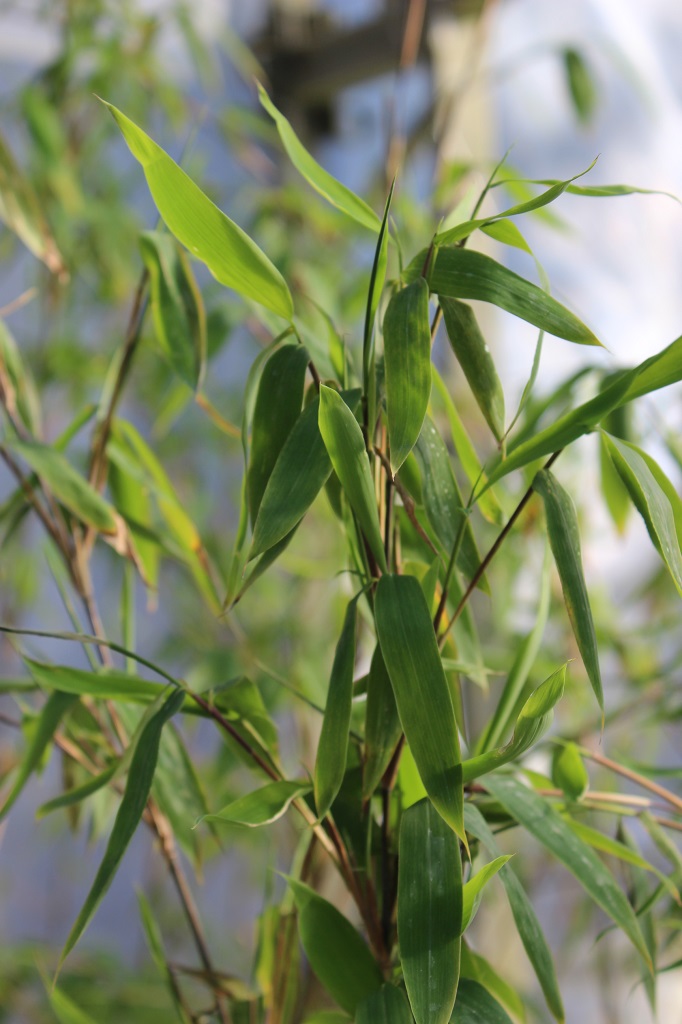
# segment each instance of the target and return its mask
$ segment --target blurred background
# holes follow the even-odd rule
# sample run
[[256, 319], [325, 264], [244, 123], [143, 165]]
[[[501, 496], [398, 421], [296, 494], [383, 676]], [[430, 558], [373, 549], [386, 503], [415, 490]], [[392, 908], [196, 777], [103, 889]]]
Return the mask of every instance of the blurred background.
[[[301, 296], [313, 296], [341, 337], [357, 342], [374, 246], [300, 185], [256, 99], [253, 77], [259, 78], [323, 166], [381, 210], [392, 174], [400, 167], [395, 213], [411, 257], [455, 207], [467, 216], [493, 165], [506, 154], [511, 194], [524, 195], [520, 179], [566, 179], [598, 160], [586, 183], [622, 183], [682, 195], [682, 10], [677, 0], [579, 0], [563, 5], [534, 0], [195, 0], [191, 5], [164, 0], [17, 0], [0, 3], [0, 142], [11, 151], [14, 170], [39, 197], [54, 244], [22, 245], [10, 230], [0, 229], [0, 310], [38, 384], [43, 436], [55, 439], [87, 403], [95, 403], [124, 330], [140, 270], [139, 231], [155, 227], [156, 213], [137, 167], [96, 95], [114, 103], [148, 131], [270, 255]], [[284, 676], [312, 700], [323, 700], [344, 594], [327, 597], [340, 545], [329, 516], [319, 509], [319, 544], [292, 544], [272, 582], [255, 587], [227, 622], [216, 618], [215, 600], [183, 559], [164, 559], [156, 589], [136, 584], [139, 649], [199, 684], [247, 673], [255, 677], [277, 722], [289, 764], [308, 763], [315, 720], [295, 719], [277, 678]], [[523, 224], [525, 238], [549, 277], [553, 293], [596, 331], [606, 349], [588, 356], [595, 373], [641, 361], [674, 339], [681, 324], [682, 209], [669, 196], [641, 195], [602, 200], [566, 195], [547, 213]], [[238, 517], [241, 452], [238, 431], [247, 368], [270, 335], [268, 322], [197, 269], [207, 311], [209, 361], [203, 409], [160, 359], [151, 341], [144, 344], [120, 411], [147, 437], [199, 528], [218, 575], [226, 570]], [[0, 827], [0, 1022], [15, 1024], [50, 1020], [37, 968], [50, 970], [96, 869], [115, 805], [101, 793], [78, 830], [61, 813], [36, 822], [36, 809], [59, 790], [62, 769], [55, 755]], [[600, 471], [591, 438], [575, 446], [582, 465], [575, 492], [586, 526], [584, 560], [606, 650], [607, 694], [637, 696], [664, 651], [676, 665], [676, 623], [657, 617], [658, 568], [638, 518], [617, 530], [602, 502], [592, 502]], [[151, 894], [177, 960], [191, 956], [163, 869], [147, 836], [140, 833], [63, 980], [98, 1020], [167, 1020], [165, 993], [155, 978], [138, 920], [136, 885]], [[568, 876], [549, 870], [531, 849], [534, 896], [556, 950], [570, 1021], [620, 1024], [648, 1019], [642, 988], [624, 991], [618, 966], [628, 952], [583, 938], [587, 923]], [[210, 940], [229, 972], [249, 978], [254, 956], [253, 920], [260, 913], [276, 867], [286, 868], [295, 840], [281, 825], [278, 846], [227, 834], [222, 854], [210, 846], [196, 894]], [[70, 628], [36, 524], [2, 519], [0, 621], [53, 630]], [[517, 403], [532, 365], [535, 339], [529, 325], [487, 309], [485, 326], [512, 407]], [[189, 735], [213, 807], [239, 790], [241, 768], [202, 725]], [[503, 911], [479, 915], [479, 940], [511, 981], [527, 988], [537, 1022], [545, 1019], [520, 949], [505, 946]], [[636, 430], [679, 483], [670, 440], [680, 429], [680, 399], [673, 395], [650, 401]], [[536, 581], [519, 544], [517, 572], [503, 582], [511, 597], [499, 627], [510, 643], [528, 624]], [[652, 718], [638, 755], [679, 770], [673, 706], [663, 703]], [[544, 394], [587, 363], [585, 353], [553, 338], [541, 362], [537, 391]], [[120, 566], [106, 550], [95, 561], [95, 584], [111, 635], [119, 631]], [[0, 694], [0, 774], [11, 771], [21, 745], [16, 704]], [[660, 978], [660, 1021], [682, 1017], [682, 984], [673, 972]], [[525, 276], [536, 274], [531, 255], [487, 241], [491, 253]], [[79, 657], [56, 643], [26, 642], [21, 648], [64, 663]], [[0, 641], [1, 678], [21, 675], [21, 659], [5, 639]], [[462, 413], [473, 417], [472, 435], [487, 445], [468, 398], [462, 394]], [[330, 324], [310, 307], [310, 332], [319, 338]], [[577, 693], [565, 729], [589, 711]], [[621, 631], [628, 632], [629, 683], [623, 680]], [[616, 742], [626, 751], [631, 740], [627, 720]], [[10, 494], [12, 482], [2, 470], [0, 499]], [[443, 344], [438, 355], [446, 374], [452, 370]], [[494, 639], [492, 658], [505, 656], [502, 642]], [[494, 191], [490, 208], [510, 205]], [[73, 458], [87, 449], [76, 437]]]

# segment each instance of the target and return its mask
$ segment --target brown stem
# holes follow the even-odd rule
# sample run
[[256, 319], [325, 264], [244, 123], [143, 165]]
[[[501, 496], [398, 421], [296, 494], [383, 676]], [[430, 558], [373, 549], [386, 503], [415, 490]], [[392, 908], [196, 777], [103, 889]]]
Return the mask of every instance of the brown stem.
[[583, 755], [596, 763], [601, 765], [657, 795], [678, 812], [682, 814], [682, 799], [664, 787], [637, 772], [622, 765], [603, 755], [582, 747]]

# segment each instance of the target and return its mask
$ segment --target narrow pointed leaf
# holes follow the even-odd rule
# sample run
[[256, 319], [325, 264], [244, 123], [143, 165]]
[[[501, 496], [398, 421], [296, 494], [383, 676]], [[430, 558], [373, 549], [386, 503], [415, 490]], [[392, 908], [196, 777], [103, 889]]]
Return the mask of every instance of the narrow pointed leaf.
[[384, 547], [379, 522], [373, 482], [369, 462], [361, 429], [355, 417], [340, 395], [332, 389], [322, 385], [320, 389], [319, 429], [331, 462], [375, 558], [382, 571], [387, 571]]
[[485, 886], [501, 869], [511, 858], [511, 855], [505, 855], [497, 858], [485, 865], [464, 884], [463, 891], [462, 934], [469, 927], [479, 908]]
[[485, 988], [477, 982], [469, 979], [461, 979], [455, 1007], [449, 1024], [512, 1024], [511, 1019], [503, 1008]]
[[58, 1024], [95, 1024], [95, 1019], [80, 1008], [61, 990], [53, 986], [46, 980], [46, 989], [52, 1011]]
[[149, 718], [139, 738], [132, 759], [124, 793], [104, 855], [91, 889], [66, 941], [60, 959], [62, 964], [86, 928], [114, 878], [127, 847], [138, 825], [145, 808], [154, 777], [163, 727], [180, 708], [184, 695], [182, 691], [174, 690], [166, 699], [153, 716]]
[[368, 678], [365, 735], [365, 758], [363, 770], [363, 797], [368, 798], [373, 793], [387, 769], [402, 733], [395, 697], [381, 651], [381, 646], [377, 644], [373, 655]]
[[398, 934], [403, 975], [416, 1024], [448, 1024], [455, 1001], [459, 977], [461, 931], [463, 906], [460, 845], [457, 837], [428, 800], [423, 800], [404, 811], [400, 827], [398, 891]]
[[39, 820], [48, 814], [60, 809], [72, 806], [80, 802], [110, 783], [119, 771], [120, 762], [117, 762], [97, 775], [90, 778], [84, 783], [65, 792], [41, 805], [36, 812], [36, 819]]
[[271, 474], [283, 446], [301, 412], [305, 378], [309, 355], [302, 345], [287, 344], [276, 350], [266, 363], [260, 379], [254, 410], [248, 472], [248, 497], [251, 522], [255, 523], [261, 500]]
[[466, 304], [444, 296], [438, 296], [443, 313], [447, 334], [454, 352], [466, 377], [477, 403], [497, 441], [501, 441], [505, 430], [505, 412], [504, 393], [487, 344], [481, 332], [472, 308]]
[[[551, 952], [531, 903], [511, 865], [507, 864], [500, 870], [500, 879], [503, 883], [519, 935], [541, 986], [548, 1006], [556, 1020], [560, 1022], [564, 1022], [564, 1011]], [[478, 808], [467, 802], [464, 813], [466, 830], [481, 841], [490, 855], [497, 857], [502, 856], [494, 835]]]
[[141, 679], [126, 672], [110, 669], [93, 672], [66, 666], [54, 665], [26, 658], [25, 662], [34, 679], [43, 687], [71, 694], [95, 697], [100, 699], [115, 700], [119, 699], [147, 703], [159, 697], [165, 688], [163, 684]]
[[178, 997], [178, 989], [173, 975], [168, 965], [161, 930], [150, 905], [141, 891], [137, 893], [141, 920], [148, 948], [157, 969], [164, 980], [178, 1020], [183, 1024], [191, 1024], [190, 1018]]
[[330, 903], [302, 883], [289, 878], [298, 912], [299, 933], [304, 951], [312, 969], [321, 983], [341, 1008], [354, 1015], [359, 1004], [374, 992], [379, 990], [383, 981], [382, 973], [364, 941], [349, 921]]
[[600, 458], [600, 481], [602, 494], [609, 512], [620, 535], [624, 533], [632, 507], [628, 491], [619, 474], [611, 457], [604, 433], [600, 432], [599, 436]]
[[388, 219], [394, 192], [395, 182], [394, 178], [387, 197], [377, 243], [370, 277], [363, 337], [363, 394], [367, 403], [366, 420], [367, 424], [376, 422], [376, 386], [374, 330], [376, 315], [385, 281], [388, 255]]
[[606, 854], [656, 876], [678, 905], [680, 905], [680, 894], [673, 881], [670, 877], [659, 870], [626, 844], [602, 832], [583, 823], [567, 817], [568, 824], [576, 835], [595, 849]]
[[203, 816], [199, 821], [220, 821], [252, 828], [270, 824], [280, 819], [286, 812], [293, 800], [309, 792], [313, 787], [307, 782], [283, 780], [271, 783], [226, 805], [222, 810]]
[[438, 249], [429, 274], [429, 283], [432, 291], [441, 296], [463, 299], [476, 299], [492, 303], [551, 334], [580, 344], [599, 345], [598, 339], [579, 319], [542, 289], [514, 273], [484, 254], [455, 246], [444, 246]]
[[567, 86], [574, 108], [579, 120], [583, 125], [587, 125], [592, 121], [598, 99], [595, 83], [590, 70], [582, 54], [570, 46], [563, 51], [563, 60]]
[[352, 599], [347, 608], [341, 633], [336, 649], [331, 674], [323, 722], [318, 746], [314, 777], [315, 805], [320, 819], [326, 815], [341, 787], [345, 775], [352, 704], [356, 641], [357, 599]]
[[402, 992], [391, 984], [385, 984], [378, 992], [374, 993], [358, 1005], [354, 1024], [413, 1024], [413, 1018], [406, 1000]]
[[414, 577], [385, 575], [379, 581], [375, 598], [375, 618], [379, 642], [394, 692], [402, 726], [425, 788], [435, 808], [464, 842], [462, 771], [458, 732], [450, 689], [441, 662], [430, 612], [418, 580]]
[[541, 470], [534, 479], [533, 487], [544, 501], [548, 534], [551, 548], [560, 578], [565, 604], [573, 632], [590, 682], [600, 707], [604, 707], [603, 692], [596, 634], [582, 568], [580, 539], [576, 511], [570, 496], [549, 471]]
[[461, 954], [461, 979], [469, 979], [479, 983], [511, 1013], [516, 1020], [524, 1024], [526, 1020], [526, 1013], [522, 998], [513, 986], [503, 979], [486, 959], [480, 955], [474, 953], [463, 940]]
[[380, 221], [378, 217], [365, 202], [325, 170], [303, 146], [286, 118], [275, 106], [261, 85], [257, 82], [260, 101], [263, 107], [274, 120], [284, 147], [292, 163], [313, 188], [329, 202], [361, 225], [375, 232], [380, 229]]
[[395, 474], [417, 442], [427, 410], [431, 389], [431, 342], [429, 318], [429, 288], [425, 279], [421, 277], [393, 295], [386, 311], [383, 324], [386, 398], [391, 467]]
[[130, 119], [111, 104], [106, 103], [133, 155], [142, 166], [149, 188], [158, 210], [168, 229], [192, 254], [205, 263], [212, 275], [221, 283], [288, 320], [293, 317], [293, 303], [288, 287], [278, 270], [247, 234], [218, 208], [168, 155]]
[[650, 957], [633, 909], [612, 875], [588, 845], [580, 839], [547, 800], [509, 775], [495, 774], [485, 781], [486, 788], [514, 819], [533, 836], [574, 875], [595, 903], [604, 910], [627, 936], [641, 955], [647, 967], [651, 969]]

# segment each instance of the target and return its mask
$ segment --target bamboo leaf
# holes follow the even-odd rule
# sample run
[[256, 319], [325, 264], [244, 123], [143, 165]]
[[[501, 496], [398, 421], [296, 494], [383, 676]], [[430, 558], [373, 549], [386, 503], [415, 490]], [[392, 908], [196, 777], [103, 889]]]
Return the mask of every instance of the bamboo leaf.
[[332, 465], [339, 479], [375, 558], [382, 571], [387, 572], [386, 559], [379, 521], [372, 477], [362, 432], [353, 414], [341, 396], [334, 390], [323, 385], [320, 389], [319, 429]]
[[595, 903], [604, 910], [627, 936], [641, 955], [647, 967], [651, 969], [650, 957], [633, 910], [614, 878], [590, 847], [580, 839], [547, 800], [508, 775], [495, 774], [486, 780], [486, 788], [514, 819], [533, 836], [574, 875]]
[[470, 979], [479, 983], [511, 1013], [515, 1019], [525, 1024], [526, 1018], [525, 1008], [522, 999], [514, 987], [505, 981], [485, 958], [475, 953], [468, 946], [463, 940], [461, 952], [461, 979]]
[[262, 105], [275, 122], [280, 137], [291, 162], [312, 187], [331, 204], [339, 209], [358, 223], [372, 231], [379, 231], [381, 222], [378, 217], [365, 202], [326, 171], [303, 146], [286, 118], [274, 105], [261, 85], [257, 83], [260, 101]]
[[473, 920], [479, 908], [485, 886], [501, 869], [511, 858], [511, 855], [504, 855], [497, 858], [484, 866], [464, 884], [463, 890], [462, 933], [467, 929]]
[[324, 987], [341, 1008], [354, 1015], [359, 1004], [381, 986], [383, 981], [382, 973], [361, 936], [346, 918], [330, 903], [321, 897], [306, 885], [290, 878], [289, 883], [292, 889], [298, 912], [299, 932], [304, 951], [312, 969]]
[[53, 665], [25, 657], [25, 662], [34, 679], [43, 687], [48, 689], [76, 695], [92, 696], [99, 699], [131, 701], [137, 703], [148, 703], [161, 695], [165, 688], [164, 684], [147, 681], [123, 671], [109, 669], [93, 672], [66, 666]]
[[682, 504], [671, 483], [652, 459], [635, 446], [604, 433], [606, 447], [616, 469], [632, 500], [644, 521], [653, 543], [664, 561], [680, 594], [682, 594], [682, 554], [680, 550], [680, 539], [677, 531], [675, 511], [678, 520], [682, 520]]
[[455, 246], [443, 246], [437, 250], [428, 277], [431, 290], [439, 295], [459, 299], [476, 299], [492, 303], [551, 334], [580, 344], [599, 345], [598, 339], [580, 320], [542, 289], [514, 273], [484, 254]]
[[502, 1007], [484, 987], [477, 982], [469, 979], [461, 979], [453, 1015], [450, 1020], [450, 1024], [512, 1024], [511, 1020], [506, 1012]]
[[443, 313], [447, 334], [454, 352], [466, 377], [477, 403], [497, 441], [501, 442], [505, 431], [505, 409], [504, 394], [487, 344], [481, 332], [473, 311], [470, 306], [451, 298], [439, 295], [439, 300]]
[[226, 805], [222, 810], [205, 815], [197, 821], [197, 825], [202, 821], [220, 821], [252, 828], [273, 823], [281, 818], [285, 814], [293, 800], [311, 791], [312, 787], [308, 782], [282, 780], [271, 783]]
[[388, 229], [388, 219], [394, 192], [395, 182], [394, 178], [387, 197], [377, 243], [370, 277], [363, 337], [363, 395], [367, 404], [366, 413], [367, 424], [376, 422], [376, 375], [374, 333], [375, 320], [385, 280], [387, 267], [389, 234]]
[[628, 491], [619, 474], [610, 455], [604, 433], [600, 430], [599, 437], [600, 475], [601, 491], [610, 514], [619, 533], [624, 533], [632, 506]]
[[582, 54], [576, 49], [569, 47], [564, 50], [562, 55], [567, 86], [578, 118], [583, 125], [587, 125], [592, 121], [598, 100], [596, 86], [592, 74]]
[[178, 1019], [183, 1024], [191, 1024], [188, 1015], [178, 999], [178, 994], [172, 973], [168, 965], [163, 944], [162, 933], [149, 903], [142, 892], [137, 892], [140, 915], [147, 945], [155, 965], [166, 985]]
[[120, 771], [120, 761], [115, 763], [97, 775], [90, 778], [81, 785], [70, 789], [40, 806], [35, 813], [37, 821], [56, 810], [77, 804], [110, 783]]
[[566, 609], [587, 674], [600, 707], [603, 711], [604, 701], [596, 635], [586, 586], [583, 574], [579, 531], [576, 511], [570, 496], [549, 471], [541, 470], [534, 479], [533, 486], [544, 502], [549, 540], [561, 582]]
[[448, 1024], [458, 988], [463, 905], [460, 846], [457, 838], [429, 800], [423, 800], [404, 811], [400, 828], [397, 918], [402, 969], [409, 998], [416, 1024]]
[[429, 318], [429, 288], [425, 279], [421, 277], [393, 295], [386, 310], [383, 325], [386, 398], [391, 467], [395, 474], [413, 448], [422, 429], [431, 393], [431, 342]]
[[627, 845], [602, 832], [574, 819], [567, 817], [566, 819], [570, 827], [579, 838], [601, 852], [614, 857], [623, 862], [655, 875], [677, 904], [680, 905], [680, 894], [672, 879], [659, 870]]
[[95, 1024], [95, 1019], [80, 1008], [61, 990], [53, 986], [46, 979], [45, 986], [51, 1008], [59, 1024]]
[[[33, 378], [22, 358], [18, 345], [3, 321], [0, 319], [0, 368], [3, 372], [3, 387], [5, 391], [5, 402], [8, 408], [13, 409], [30, 433], [37, 436], [41, 433], [40, 424], [41, 419], [39, 399]], [[83, 422], [78, 416], [74, 430], [79, 428]]]
[[366, 724], [365, 729], [365, 756], [363, 768], [363, 796], [366, 800], [372, 795], [388, 767], [402, 732], [395, 697], [381, 651], [381, 647], [377, 643], [371, 662], [367, 687]]
[[192, 254], [205, 263], [212, 274], [219, 282], [288, 320], [293, 317], [293, 302], [286, 283], [277, 269], [247, 234], [221, 211], [165, 152], [131, 120], [113, 105], [106, 103], [133, 155], [142, 166], [149, 188], [160, 214], [169, 230]]
[[353, 677], [356, 649], [357, 598], [353, 598], [347, 608], [340, 637], [336, 648], [329, 685], [327, 699], [317, 753], [314, 776], [315, 805], [320, 820], [326, 815], [341, 787], [345, 775], [353, 693]]
[[385, 984], [379, 991], [372, 994], [358, 1005], [354, 1024], [413, 1024], [413, 1018], [408, 1005], [402, 992], [391, 984]]
[[202, 298], [186, 255], [168, 234], [148, 231], [140, 235], [140, 246], [144, 262], [149, 274], [152, 312], [157, 340], [164, 355], [172, 368], [191, 389], [197, 390], [201, 383], [206, 355], [206, 320]]
[[282, 448], [301, 411], [305, 378], [309, 355], [303, 345], [287, 344], [276, 350], [266, 363], [260, 379], [254, 410], [248, 470], [248, 497], [251, 522], [255, 523], [263, 494]]
[[[555, 969], [551, 953], [532, 905], [511, 865], [504, 865], [500, 872], [500, 879], [503, 883], [518, 932], [542, 989], [548, 1006], [556, 1020], [561, 1024], [564, 1020], [564, 1012]], [[466, 829], [483, 843], [490, 855], [498, 858], [501, 854], [492, 831], [480, 812], [472, 803], [466, 803], [464, 813]]]
[[375, 598], [375, 621], [382, 653], [394, 692], [402, 726], [426, 791], [438, 812], [464, 842], [462, 772], [458, 733], [451, 694], [442, 666], [429, 609], [419, 583], [415, 577], [383, 575], [379, 581]]
[[85, 902], [68, 936], [60, 958], [60, 967], [81, 936], [111, 884], [129, 843], [138, 825], [147, 802], [155, 771], [163, 726], [180, 708], [184, 695], [182, 691], [174, 690], [147, 721], [137, 743], [131, 762], [125, 789], [103, 859]]

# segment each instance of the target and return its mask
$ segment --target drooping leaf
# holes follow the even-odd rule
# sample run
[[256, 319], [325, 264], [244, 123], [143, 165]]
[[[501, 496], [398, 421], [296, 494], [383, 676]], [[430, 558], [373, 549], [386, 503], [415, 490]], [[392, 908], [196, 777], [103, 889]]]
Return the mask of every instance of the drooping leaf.
[[397, 919], [402, 969], [410, 1003], [416, 1024], [448, 1024], [455, 1001], [458, 986], [463, 904], [460, 845], [457, 837], [427, 798], [404, 811], [400, 828]]
[[117, 528], [114, 511], [107, 501], [73, 468], [62, 453], [47, 445], [36, 441], [21, 441], [9, 438], [4, 442], [8, 447], [22, 458], [41, 479], [63, 505], [83, 522], [105, 533], [115, 533]]
[[463, 890], [462, 933], [469, 927], [479, 908], [485, 886], [501, 869], [511, 858], [511, 855], [505, 855], [496, 858], [484, 866], [464, 884]]
[[577, 801], [582, 797], [589, 785], [589, 777], [583, 760], [576, 743], [567, 742], [556, 746], [552, 757], [551, 778], [555, 785], [563, 791], [570, 800]]
[[113, 669], [105, 669], [95, 672], [65, 666], [53, 665], [25, 657], [25, 661], [34, 679], [45, 688], [71, 694], [95, 697], [101, 699], [148, 703], [162, 695], [164, 688], [164, 684], [148, 681], [122, 671]]
[[376, 422], [376, 379], [374, 329], [376, 316], [386, 276], [389, 234], [388, 229], [388, 220], [395, 184], [394, 178], [387, 197], [376, 247], [370, 278], [365, 316], [363, 339], [363, 393], [366, 404], [366, 421], [368, 425]]
[[382, 571], [387, 572], [386, 559], [379, 521], [371, 471], [361, 428], [342, 396], [332, 389], [322, 385], [320, 389], [319, 420], [319, 429], [330, 460], [374, 556]]
[[640, 953], [647, 967], [651, 968], [650, 958], [633, 909], [612, 875], [589, 846], [580, 839], [547, 800], [509, 775], [495, 774], [486, 779], [486, 787], [496, 800], [559, 861], [573, 874], [594, 902], [603, 909], [626, 935]]
[[[632, 500], [643, 519], [652, 540], [668, 568], [679, 593], [682, 594], [682, 554], [680, 550], [680, 539], [677, 531], [675, 510], [678, 520], [682, 520], [682, 503], [671, 484], [654, 461], [634, 445], [603, 433], [606, 447], [616, 469]], [[653, 469], [654, 465], [658, 471], [655, 476]]]
[[298, 911], [299, 932], [304, 951], [312, 969], [324, 987], [338, 1004], [350, 1014], [354, 1015], [359, 1004], [374, 992], [379, 990], [383, 982], [381, 971], [364, 941], [348, 920], [330, 903], [301, 882], [289, 879]]
[[421, 431], [428, 405], [431, 391], [431, 342], [429, 318], [429, 288], [425, 279], [422, 277], [393, 294], [386, 311], [383, 324], [386, 400], [391, 469], [396, 473], [414, 446]]
[[[557, 1021], [561, 1024], [564, 1020], [564, 1011], [552, 956], [540, 924], [530, 901], [511, 865], [507, 864], [500, 870], [500, 878], [505, 888], [518, 933], [543, 991], [548, 1007]], [[477, 807], [467, 801], [464, 812], [466, 829], [483, 843], [490, 855], [498, 858], [501, 854], [492, 831]]]
[[603, 693], [596, 635], [586, 586], [583, 574], [579, 531], [576, 511], [570, 496], [549, 471], [541, 470], [534, 479], [533, 486], [544, 501], [548, 536], [560, 579], [566, 608], [574, 635], [590, 682], [600, 707], [604, 708]]
[[199, 820], [220, 821], [252, 828], [273, 823], [281, 818], [286, 812], [293, 800], [311, 791], [312, 787], [308, 782], [284, 780], [273, 782], [226, 805], [222, 810], [206, 815]]
[[303, 346], [296, 344], [288, 344], [278, 348], [265, 364], [260, 380], [253, 415], [253, 421], [248, 470], [248, 497], [251, 522], [255, 523], [261, 500], [271, 474], [281, 450], [301, 411], [305, 377], [309, 355]]
[[414, 577], [385, 575], [379, 581], [375, 597], [375, 621], [382, 653], [394, 692], [402, 726], [425, 788], [435, 808], [464, 842], [462, 773], [458, 731], [450, 690], [441, 662], [430, 612], [418, 580]]
[[200, 385], [206, 356], [206, 318], [202, 299], [186, 255], [168, 234], [148, 231], [140, 235], [140, 246], [144, 262], [149, 274], [152, 311], [157, 341], [173, 370], [195, 391]]
[[505, 431], [505, 412], [504, 393], [488, 345], [481, 332], [473, 310], [466, 304], [444, 296], [438, 296], [443, 313], [447, 334], [454, 352], [467, 379], [477, 403], [497, 441], [501, 441]]
[[317, 753], [314, 776], [315, 805], [320, 819], [325, 816], [339, 792], [345, 776], [353, 692], [353, 676], [356, 653], [357, 598], [353, 598], [347, 608], [340, 637], [336, 649], [329, 684], [327, 699]]
[[354, 1024], [413, 1024], [413, 1018], [406, 1000], [402, 992], [393, 985], [387, 983], [379, 991], [372, 994], [358, 1005]]
[[303, 146], [286, 118], [274, 105], [261, 85], [257, 82], [260, 102], [274, 121], [286, 151], [294, 166], [313, 188], [329, 202], [361, 225], [373, 231], [379, 231], [381, 222], [378, 217], [365, 202], [326, 171]]
[[458, 991], [457, 999], [453, 1013], [449, 1024], [512, 1024], [511, 1020], [505, 1010], [484, 987], [477, 982], [469, 979], [462, 979]]
[[579, 120], [582, 124], [587, 125], [592, 121], [597, 103], [597, 91], [591, 71], [581, 52], [572, 47], [568, 47], [563, 52], [562, 56], [568, 89], [574, 108]]
[[161, 930], [150, 905], [143, 893], [139, 891], [137, 895], [141, 920], [148, 948], [156, 967], [164, 981], [175, 1010], [176, 1015], [181, 1024], [192, 1024], [184, 1007], [178, 998], [178, 991], [172, 974], [167, 962]]
[[106, 103], [133, 154], [143, 168], [148, 186], [161, 216], [169, 230], [190, 252], [204, 263], [219, 282], [288, 320], [293, 317], [293, 304], [290, 292], [280, 273], [248, 235], [219, 209], [166, 153], [130, 119], [111, 104]]
[[154, 777], [163, 727], [179, 709], [184, 697], [183, 690], [174, 690], [160, 705], [155, 713], [147, 721], [137, 743], [131, 762], [125, 789], [103, 859], [85, 902], [68, 936], [60, 958], [60, 966], [78, 941], [111, 884], [129, 843], [138, 825], [145, 808]]
[[381, 651], [381, 647], [377, 643], [372, 659], [368, 678], [365, 735], [365, 757], [363, 771], [363, 797], [368, 798], [373, 793], [387, 769], [401, 735], [402, 731], [394, 694]]

